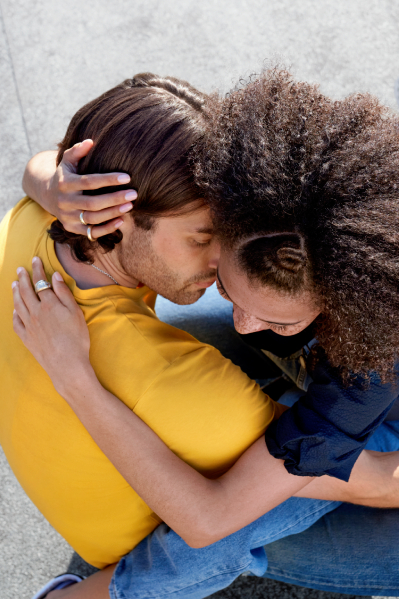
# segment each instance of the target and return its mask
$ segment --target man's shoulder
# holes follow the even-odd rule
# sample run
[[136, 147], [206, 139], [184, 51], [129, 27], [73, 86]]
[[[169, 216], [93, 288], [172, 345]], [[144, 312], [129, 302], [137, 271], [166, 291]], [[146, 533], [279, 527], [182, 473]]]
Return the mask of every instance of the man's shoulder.
[[159, 320], [153, 310], [142, 299], [133, 299], [121, 290], [117, 290], [99, 302], [82, 302], [81, 306], [84, 312], [89, 327], [91, 340], [91, 359], [98, 376], [103, 384], [117, 395], [121, 393], [123, 387], [129, 396], [133, 395], [138, 399], [152, 383], [174, 365], [180, 364], [177, 370], [191, 372], [193, 376], [211, 363], [217, 364], [223, 359], [218, 350], [199, 341], [188, 333]]
[[34, 224], [42, 225], [44, 227], [49, 226], [55, 217], [47, 212], [33, 200], [27, 196], [25, 196], [10, 210], [9, 214], [10, 222], [16, 225], [25, 226], [31, 229]]

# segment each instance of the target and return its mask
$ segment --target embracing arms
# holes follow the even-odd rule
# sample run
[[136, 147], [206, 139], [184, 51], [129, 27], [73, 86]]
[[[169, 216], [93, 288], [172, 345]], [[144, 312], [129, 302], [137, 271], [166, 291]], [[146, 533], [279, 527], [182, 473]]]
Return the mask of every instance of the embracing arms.
[[[34, 292], [27, 272], [23, 268], [19, 273], [20, 282], [14, 286], [14, 298], [17, 311], [14, 315], [14, 328], [25, 344], [51, 377], [58, 392], [63, 395], [96, 442], [128, 482], [159, 516], [193, 547], [201, 547], [217, 541], [248, 524], [294, 494], [299, 493], [303, 496], [350, 501], [383, 507], [399, 506], [399, 480], [395, 478], [395, 468], [398, 463], [397, 454], [380, 455], [364, 451], [355, 466], [350, 484], [327, 477], [314, 480], [289, 474], [281, 461], [269, 455], [263, 437], [254, 443], [227, 473], [215, 480], [209, 480], [178, 458], [140, 418], [114, 396], [101, 386], [90, 364], [88, 330], [81, 311], [66, 285], [54, 275], [53, 280], [54, 289], [42, 292], [39, 299]], [[44, 277], [40, 261], [36, 260], [33, 266], [34, 282]]]
[[[66, 151], [58, 167], [56, 166], [57, 151], [45, 151], [34, 156], [28, 163], [25, 170], [22, 183], [25, 193], [62, 222], [66, 230], [78, 234], [86, 234], [86, 227], [81, 224], [79, 217], [81, 212], [85, 211], [84, 220], [89, 225], [93, 225], [92, 234], [94, 239], [113, 232], [122, 224], [124, 215], [132, 209], [132, 203], [137, 197], [136, 191], [127, 187], [131, 177], [125, 173], [116, 173], [81, 175], [77, 174], [79, 160], [88, 154], [93, 145], [92, 140], [85, 140]], [[88, 192], [110, 186], [124, 186], [120, 191], [98, 195], [84, 195]]]

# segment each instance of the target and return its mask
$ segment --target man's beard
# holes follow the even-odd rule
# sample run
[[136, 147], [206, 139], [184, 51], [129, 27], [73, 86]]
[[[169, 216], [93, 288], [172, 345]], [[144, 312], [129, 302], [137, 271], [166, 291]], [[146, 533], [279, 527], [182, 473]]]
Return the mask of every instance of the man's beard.
[[119, 261], [125, 272], [138, 280], [160, 295], [176, 304], [183, 305], [193, 304], [206, 292], [205, 288], [192, 289], [192, 284], [207, 281], [216, 277], [216, 270], [199, 273], [189, 279], [185, 280], [169, 267], [160, 256], [154, 252], [151, 240], [152, 235], [151, 231], [140, 231], [136, 228], [127, 243], [117, 247]]

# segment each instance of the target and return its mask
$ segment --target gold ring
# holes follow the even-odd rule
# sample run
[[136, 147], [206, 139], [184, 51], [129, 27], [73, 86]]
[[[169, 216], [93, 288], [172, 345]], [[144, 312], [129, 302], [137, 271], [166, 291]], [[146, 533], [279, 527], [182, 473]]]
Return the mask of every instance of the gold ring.
[[79, 218], [82, 225], [87, 226], [88, 224], [89, 223], [85, 222], [84, 217], [84, 212], [83, 210], [80, 214]]
[[35, 289], [36, 294], [38, 294], [42, 291], [48, 289], [49, 289], [52, 287], [51, 283], [45, 280], [39, 280], [35, 285], [34, 289]]
[[88, 226], [87, 229], [87, 235], [88, 239], [92, 242], [93, 242], [97, 241], [92, 237], [91, 230], [92, 232], [92, 226]]

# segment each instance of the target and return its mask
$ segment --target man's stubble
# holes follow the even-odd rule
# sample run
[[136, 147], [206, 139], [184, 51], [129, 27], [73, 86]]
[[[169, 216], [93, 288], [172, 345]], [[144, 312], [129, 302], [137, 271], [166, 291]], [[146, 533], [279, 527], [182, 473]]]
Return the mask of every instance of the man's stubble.
[[154, 250], [152, 242], [153, 229], [149, 231], [135, 227], [126, 242], [117, 246], [118, 258], [121, 265], [125, 272], [167, 299], [176, 304], [183, 305], [193, 304], [204, 295], [206, 289], [193, 289], [193, 283], [209, 280], [215, 276], [215, 271], [210, 270], [199, 273], [187, 280], [176, 271], [170, 268], [164, 260]]

